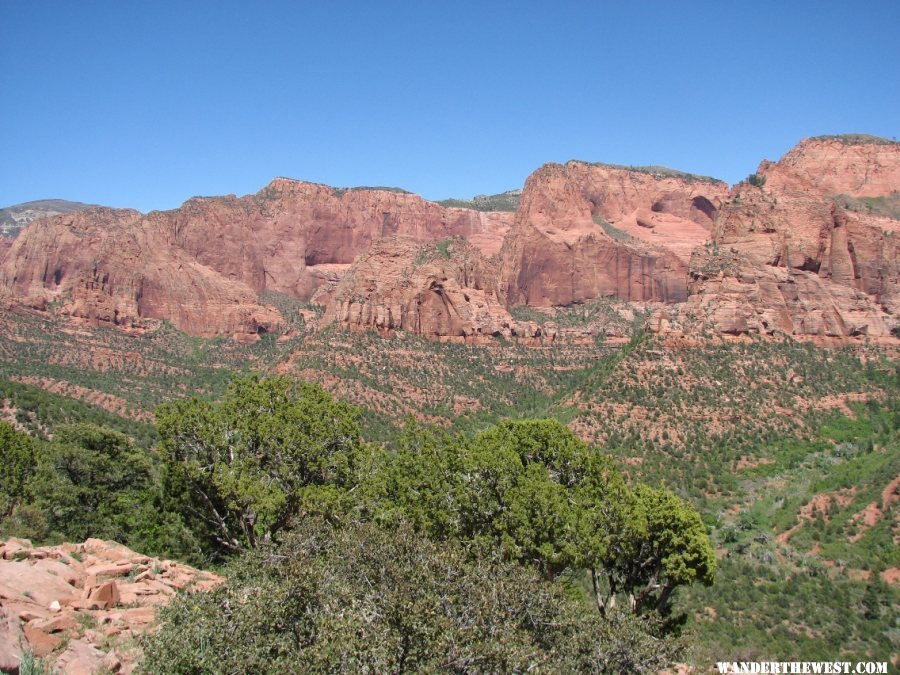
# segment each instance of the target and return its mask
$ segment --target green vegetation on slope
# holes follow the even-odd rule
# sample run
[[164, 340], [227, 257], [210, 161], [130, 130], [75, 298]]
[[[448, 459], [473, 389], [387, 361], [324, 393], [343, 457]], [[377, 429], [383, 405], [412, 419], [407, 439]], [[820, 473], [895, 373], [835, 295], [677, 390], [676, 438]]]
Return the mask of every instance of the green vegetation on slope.
[[744, 469], [735, 475], [744, 496], [730, 509], [708, 513], [721, 562], [715, 589], [690, 588], [681, 606], [692, 616], [691, 625], [698, 638], [695, 659], [706, 663], [724, 653], [747, 658], [787, 658], [798, 655], [810, 660], [848, 660], [885, 659], [899, 647], [900, 592], [882, 579], [883, 570], [900, 567], [900, 557], [895, 541], [897, 502], [890, 503], [871, 527], [860, 514], [871, 513], [873, 504], [883, 507], [886, 489], [900, 474], [900, 447], [897, 399], [888, 408], [877, 404], [857, 407], [852, 418], [833, 414], [820, 429], [816, 439], [805, 442], [783, 441], [772, 450], [778, 461]]
[[[617, 461], [630, 480], [669, 490], [697, 509], [711, 532], [718, 559], [717, 581], [709, 591], [696, 585], [674, 601], [673, 613], [686, 613], [693, 644], [706, 646], [691, 657], [699, 665], [721, 657], [833, 658], [837, 653], [883, 660], [898, 651], [897, 590], [874, 572], [898, 567], [893, 539], [897, 505], [892, 500], [876, 519], [872, 508], [898, 471], [895, 411], [898, 386], [896, 363], [875, 348], [860, 345], [852, 350], [826, 350], [790, 340], [710, 341], [673, 350], [638, 329], [630, 343], [605, 343], [602, 331], [625, 335], [641, 326], [612, 302], [599, 301], [562, 311], [519, 308], [520, 318], [594, 330], [596, 336], [526, 345], [513, 339], [474, 345], [430, 342], [405, 333], [386, 336], [331, 329], [315, 333], [298, 318], [289, 336], [267, 335], [255, 345], [193, 339], [166, 327], [135, 338], [93, 328], [64, 334], [46, 317], [28, 315], [0, 329], [0, 371], [9, 376], [48, 377], [120, 396], [141, 410], [151, 410], [160, 402], [197, 393], [213, 400], [222, 396], [234, 371], [282, 372], [321, 384], [338, 397], [361, 407], [360, 436], [398, 451], [397, 428], [409, 414], [470, 438], [507, 418], [550, 417], [558, 419]], [[36, 430], [50, 407], [31, 406], [42, 411], [30, 417]], [[574, 585], [592, 594], [590, 577], [571, 580]]]
[[438, 204], [445, 207], [452, 207], [472, 209], [485, 212], [496, 211], [502, 211], [513, 212], [517, 210], [521, 199], [522, 189], [517, 189], [493, 195], [478, 195], [469, 200], [461, 199], [449, 199], [438, 201]]
[[831, 198], [835, 203], [848, 210], [858, 212], [871, 214], [890, 218], [900, 220], [900, 192], [894, 191], [890, 195], [875, 197], [854, 197], [847, 195], [836, 195]]
[[860, 145], [864, 144], [887, 145], [897, 143], [896, 140], [886, 138], [868, 134], [850, 133], [851, 134], [828, 135], [823, 135], [815, 137], [811, 140], [836, 140], [849, 145]]
[[[716, 560], [698, 512], [669, 492], [638, 485], [632, 492], [615, 466], [555, 420], [508, 421], [474, 437], [452, 436], [410, 424], [396, 451], [361, 443], [355, 411], [316, 386], [287, 378], [237, 378], [217, 403], [193, 398], [159, 408], [160, 451], [141, 451], [124, 435], [87, 424], [57, 426], [51, 441], [36, 441], [0, 423], [2, 514], [0, 532], [47, 541], [104, 536], [156, 554], [208, 560], [232, 558], [229, 587], [173, 603], [160, 635], [147, 641], [147, 668], [186, 672], [209, 668], [208, 657], [232, 670], [272, 668], [272, 663], [308, 663], [312, 669], [350, 660], [366, 667], [396, 669], [437, 667], [451, 654], [460, 671], [543, 667], [584, 672], [607, 669], [649, 673], [671, 663], [681, 649], [673, 635], [682, 622], [672, 615], [673, 590], [696, 581], [712, 583]], [[594, 579], [595, 605], [570, 582], [587, 568]], [[209, 657], [204, 646], [222, 643]]]
[[657, 178], [677, 178], [689, 182], [707, 182], [724, 184], [724, 181], [713, 177], [690, 173], [660, 165], [639, 166], [631, 165], [623, 165], [600, 162], [584, 162], [580, 160], [570, 160], [580, 163], [594, 166], [625, 170], [652, 175]]

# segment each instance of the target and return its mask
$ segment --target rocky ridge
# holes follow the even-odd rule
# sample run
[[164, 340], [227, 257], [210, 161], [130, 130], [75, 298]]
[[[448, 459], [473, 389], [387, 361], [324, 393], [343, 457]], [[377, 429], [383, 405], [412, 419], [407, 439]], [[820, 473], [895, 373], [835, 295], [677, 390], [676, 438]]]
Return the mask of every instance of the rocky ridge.
[[221, 577], [172, 561], [149, 558], [114, 542], [90, 539], [82, 543], [34, 548], [28, 540], [13, 538], [0, 543], [0, 671], [17, 672], [24, 658], [41, 659], [56, 672], [87, 675], [98, 672], [131, 673], [140, 654], [131, 638], [153, 629], [157, 608], [168, 603], [177, 592], [196, 592], [210, 589], [223, 582]]
[[690, 298], [680, 312], [719, 332], [734, 333], [756, 332], [835, 337], [862, 335], [877, 337], [889, 335], [900, 303], [896, 236], [900, 229], [900, 220], [865, 211], [854, 211], [842, 206], [837, 196], [885, 197], [900, 187], [900, 143], [852, 142], [826, 138], [805, 140], [777, 163], [764, 161], [752, 178], [734, 186], [719, 213], [709, 246], [695, 250], [691, 262]]
[[[264, 298], [272, 291], [325, 306], [324, 322], [382, 330], [408, 330], [436, 339], [496, 335], [533, 337], [553, 330], [515, 322], [507, 310], [522, 305], [539, 309], [577, 305], [605, 297], [655, 306], [654, 328], [667, 333], [781, 333], [822, 337], [887, 336], [895, 329], [899, 301], [896, 235], [900, 225], [900, 144], [869, 136], [807, 138], [777, 162], [762, 161], [756, 174], [730, 189], [720, 181], [657, 167], [624, 167], [575, 161], [545, 165], [529, 177], [522, 192], [494, 196], [518, 202], [517, 212], [478, 210], [490, 203], [443, 206], [402, 191], [380, 188], [338, 189], [279, 177], [255, 195], [195, 198], [172, 211], [143, 214], [128, 210], [94, 209], [35, 222], [0, 257], [0, 295], [10, 302], [139, 331], [163, 319], [196, 336], [233, 335], [243, 340], [280, 328], [284, 317]], [[438, 258], [424, 249], [441, 245]]]

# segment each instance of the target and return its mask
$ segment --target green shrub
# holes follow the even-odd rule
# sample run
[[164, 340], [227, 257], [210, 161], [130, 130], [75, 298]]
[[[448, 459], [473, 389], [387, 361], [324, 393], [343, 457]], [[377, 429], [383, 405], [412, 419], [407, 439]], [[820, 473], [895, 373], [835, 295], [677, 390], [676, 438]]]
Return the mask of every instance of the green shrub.
[[226, 569], [227, 584], [211, 592], [181, 597], [161, 612], [162, 630], [145, 639], [143, 673], [250, 672], [525, 672], [537, 669], [553, 672], [655, 672], [673, 661], [678, 652], [678, 642], [651, 637], [645, 624], [629, 617], [606, 622], [581, 602], [568, 596], [562, 585], [541, 579], [535, 572], [492, 556], [474, 558], [458, 544], [430, 542], [405, 524], [388, 531], [370, 523], [337, 529], [315, 518], [295, 529], [278, 548], [251, 551]]

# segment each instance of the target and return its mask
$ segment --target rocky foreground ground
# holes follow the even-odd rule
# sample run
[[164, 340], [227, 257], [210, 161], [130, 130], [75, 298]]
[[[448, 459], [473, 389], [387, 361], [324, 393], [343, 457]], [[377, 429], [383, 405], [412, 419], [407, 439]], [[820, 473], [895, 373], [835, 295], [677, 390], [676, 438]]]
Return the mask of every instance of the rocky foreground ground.
[[56, 672], [87, 674], [99, 672], [130, 673], [141, 653], [136, 636], [154, 629], [157, 608], [168, 603], [177, 591], [195, 592], [210, 589], [222, 582], [221, 577], [169, 560], [158, 560], [135, 552], [115, 542], [89, 539], [83, 543], [34, 548], [28, 540], [13, 538], [0, 543], [0, 672], [17, 672], [24, 659], [41, 659]]

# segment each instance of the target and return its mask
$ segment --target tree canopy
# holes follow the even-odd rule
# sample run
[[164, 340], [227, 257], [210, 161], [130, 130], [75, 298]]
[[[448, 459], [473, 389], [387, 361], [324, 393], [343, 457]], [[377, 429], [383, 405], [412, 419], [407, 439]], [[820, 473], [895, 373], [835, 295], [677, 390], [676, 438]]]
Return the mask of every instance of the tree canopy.
[[233, 381], [219, 402], [214, 403], [196, 398], [165, 404], [157, 411], [161, 454], [168, 471], [169, 493], [183, 496], [181, 505], [186, 518], [207, 538], [224, 551], [238, 552], [255, 547], [288, 526], [292, 519], [301, 514], [329, 508], [343, 499], [346, 490], [355, 484], [363, 447], [355, 408], [335, 400], [318, 386], [281, 377], [263, 379], [256, 376]]
[[[639, 483], [634, 490], [636, 501], [633, 505], [628, 528], [622, 533], [621, 542], [615, 555], [609, 556], [602, 567], [593, 571], [594, 587], [601, 609], [612, 607], [619, 592], [627, 596], [629, 606], [636, 613], [655, 611], [664, 616], [670, 614], [672, 593], [679, 586], [700, 582], [707, 585], [712, 583], [716, 568], [715, 553], [699, 513], [676, 495], [664, 488], [656, 489]], [[606, 594], [601, 590], [598, 575], [605, 577]]]
[[715, 568], [715, 558], [706, 530], [697, 512], [671, 492], [639, 485], [631, 491], [613, 461], [591, 448], [556, 420], [508, 420], [468, 440], [410, 422], [400, 440], [397, 453], [386, 454], [369, 482], [370, 509], [380, 522], [407, 520], [436, 539], [458, 539], [481, 551], [501, 550], [508, 559], [535, 566], [547, 578], [590, 569], [600, 611], [604, 613], [616, 606], [618, 595], [637, 613], [655, 610], [664, 615], [670, 611], [671, 596], [676, 587], [696, 581], [711, 583]]
[[27, 481], [33, 472], [35, 463], [33, 441], [29, 436], [19, 432], [11, 425], [5, 422], [0, 422], [0, 521], [10, 516], [25, 494], [25, 489]]

